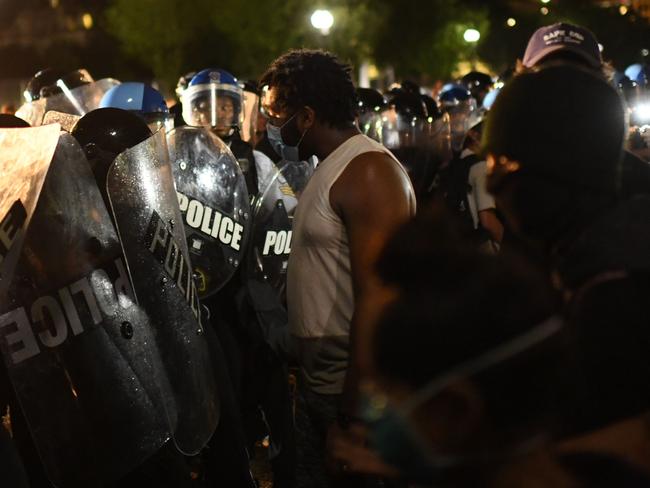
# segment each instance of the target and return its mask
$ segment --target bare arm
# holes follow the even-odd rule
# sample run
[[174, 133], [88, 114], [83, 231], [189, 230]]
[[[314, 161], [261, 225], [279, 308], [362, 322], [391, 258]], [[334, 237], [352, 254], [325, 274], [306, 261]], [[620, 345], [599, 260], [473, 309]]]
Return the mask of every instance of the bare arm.
[[498, 218], [494, 209], [487, 209], [478, 212], [478, 216], [480, 224], [483, 228], [487, 230], [493, 240], [498, 243], [501, 243], [503, 236], [503, 226]]
[[343, 220], [348, 235], [355, 307], [350, 329], [350, 361], [340, 409], [349, 415], [355, 412], [360, 368], [367, 365], [367, 345], [370, 335], [368, 328], [370, 312], [374, 309], [373, 305], [385, 295], [374, 270], [374, 265], [385, 243], [395, 228], [415, 214], [415, 202], [408, 176], [391, 157], [383, 153], [374, 152], [363, 154], [354, 159], [332, 187], [330, 194], [330, 202], [333, 208]]

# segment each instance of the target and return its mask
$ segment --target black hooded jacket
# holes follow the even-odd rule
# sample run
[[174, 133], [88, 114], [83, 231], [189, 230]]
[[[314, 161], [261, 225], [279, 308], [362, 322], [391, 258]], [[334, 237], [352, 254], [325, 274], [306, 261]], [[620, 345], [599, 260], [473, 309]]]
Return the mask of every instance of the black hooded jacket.
[[565, 431], [569, 436], [597, 429], [617, 421], [640, 414], [650, 408], [650, 196], [638, 196], [624, 201], [594, 222], [568, 247], [557, 258], [555, 270], [562, 283], [567, 300], [566, 316], [574, 345], [577, 375], [568, 395], [573, 400]]

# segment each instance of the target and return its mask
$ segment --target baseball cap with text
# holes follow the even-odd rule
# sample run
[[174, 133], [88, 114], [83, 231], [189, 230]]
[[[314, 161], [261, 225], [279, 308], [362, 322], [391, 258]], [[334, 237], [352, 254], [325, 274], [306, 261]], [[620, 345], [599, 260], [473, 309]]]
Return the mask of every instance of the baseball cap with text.
[[561, 51], [574, 53], [582, 58], [591, 66], [595, 68], [600, 68], [603, 62], [598, 42], [593, 33], [582, 27], [567, 23], [557, 23], [539, 29], [530, 37], [523, 59], [524, 66], [530, 68], [536, 65], [543, 59], [549, 55]]

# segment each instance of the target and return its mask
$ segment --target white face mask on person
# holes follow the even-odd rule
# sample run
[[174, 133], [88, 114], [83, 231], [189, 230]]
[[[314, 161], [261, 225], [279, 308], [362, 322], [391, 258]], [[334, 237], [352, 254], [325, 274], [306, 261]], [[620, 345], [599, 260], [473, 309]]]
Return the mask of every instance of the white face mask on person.
[[277, 154], [281, 156], [283, 160], [290, 162], [297, 162], [301, 161], [299, 154], [299, 146], [308, 130], [307, 128], [303, 133], [295, 146], [287, 145], [282, 138], [282, 128], [286, 126], [289, 122], [295, 118], [298, 112], [297, 112], [292, 116], [281, 126], [275, 126], [269, 123], [266, 124], [266, 129], [269, 142]]

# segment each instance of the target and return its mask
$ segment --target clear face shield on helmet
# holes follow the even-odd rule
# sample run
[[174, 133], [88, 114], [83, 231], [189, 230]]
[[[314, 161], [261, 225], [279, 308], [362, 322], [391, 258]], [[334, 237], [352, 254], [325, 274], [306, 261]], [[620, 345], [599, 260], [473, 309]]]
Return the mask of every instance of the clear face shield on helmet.
[[457, 101], [453, 104], [445, 103], [442, 108], [449, 116], [450, 123], [451, 141], [452, 149], [457, 152], [461, 152], [464, 139], [469, 129], [481, 120], [480, 114], [477, 108], [476, 100], [473, 98], [461, 101]]
[[141, 116], [147, 124], [152, 133], [154, 134], [161, 129], [164, 129], [166, 133], [170, 132], [174, 127], [174, 118], [167, 112], [157, 112], [153, 113], [149, 113], [143, 114]]
[[191, 86], [185, 90], [182, 97], [183, 111], [183, 117], [188, 125], [198, 127], [205, 127], [213, 129], [221, 137], [232, 135], [233, 129], [242, 127], [244, 114], [243, 107], [243, 95], [240, 87], [228, 84], [210, 83]]
[[382, 130], [383, 122], [382, 113], [379, 111], [366, 111], [358, 115], [358, 126], [360, 131], [367, 136], [379, 142], [382, 142]]
[[424, 128], [424, 134], [425, 144], [430, 150], [434, 154], [438, 155], [441, 161], [446, 161], [450, 160], [452, 156], [451, 139], [451, 128], [450, 117], [448, 113], [444, 113], [440, 118], [435, 119], [431, 117], [427, 118]]
[[393, 105], [381, 113], [381, 136], [380, 140], [386, 148], [393, 149], [421, 146], [425, 143], [426, 139], [426, 130], [425, 132], [426, 121], [423, 117], [411, 116], [398, 112]]
[[116, 79], [107, 78], [94, 81], [85, 70], [78, 70], [58, 80], [52, 85], [41, 89], [41, 98], [24, 104], [15, 113], [33, 126], [42, 125], [44, 116], [51, 111], [77, 115], [81, 116], [99, 107], [100, 102], [105, 93], [121, 83]]

